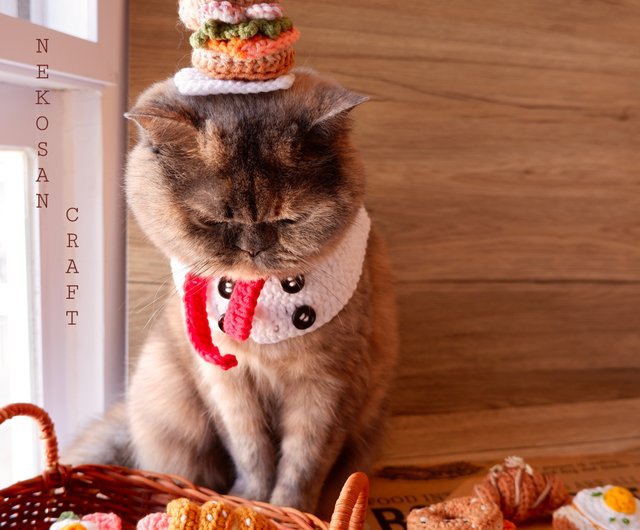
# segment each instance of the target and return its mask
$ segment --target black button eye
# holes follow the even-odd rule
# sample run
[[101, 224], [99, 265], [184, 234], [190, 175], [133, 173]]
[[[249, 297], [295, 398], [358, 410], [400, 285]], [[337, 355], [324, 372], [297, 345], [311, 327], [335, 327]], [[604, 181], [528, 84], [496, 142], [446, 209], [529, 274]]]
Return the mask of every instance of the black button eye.
[[314, 324], [316, 317], [315, 311], [312, 307], [308, 306], [299, 306], [294, 312], [292, 318], [293, 325], [300, 330], [305, 330], [309, 328]]
[[294, 294], [300, 292], [303, 288], [305, 284], [305, 279], [303, 275], [298, 275], [294, 277], [287, 277], [281, 281], [281, 285], [284, 291], [290, 294]]
[[225, 314], [222, 314], [218, 320], [218, 326], [221, 331], [224, 332], [224, 322]]
[[224, 277], [219, 280], [218, 286], [218, 291], [221, 296], [226, 299], [230, 299], [235, 283], [231, 280]]

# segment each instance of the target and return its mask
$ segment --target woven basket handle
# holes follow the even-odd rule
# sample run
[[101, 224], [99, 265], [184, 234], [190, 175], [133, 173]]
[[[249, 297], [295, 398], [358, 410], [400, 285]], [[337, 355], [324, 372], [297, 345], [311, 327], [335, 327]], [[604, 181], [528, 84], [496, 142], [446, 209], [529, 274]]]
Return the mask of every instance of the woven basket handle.
[[369, 481], [367, 475], [361, 472], [358, 472], [351, 475], [347, 480], [336, 503], [335, 509], [329, 526], [329, 530], [362, 530], [365, 522], [369, 491]]
[[40, 430], [40, 438], [44, 441], [45, 451], [46, 471], [52, 471], [58, 468], [58, 445], [53, 423], [49, 415], [42, 409], [34, 404], [24, 403], [16, 403], [0, 408], [0, 424], [7, 420], [17, 416], [27, 416], [33, 418], [39, 424]]

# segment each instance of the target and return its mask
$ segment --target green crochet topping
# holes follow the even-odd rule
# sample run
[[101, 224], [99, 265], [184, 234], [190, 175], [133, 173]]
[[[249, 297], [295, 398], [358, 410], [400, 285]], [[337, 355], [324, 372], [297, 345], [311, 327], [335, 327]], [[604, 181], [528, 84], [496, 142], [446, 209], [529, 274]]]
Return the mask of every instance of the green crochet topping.
[[71, 511], [66, 511], [61, 513], [57, 520], [58, 521], [68, 520], [73, 521], [78, 521], [81, 519], [78, 515]]
[[282, 32], [289, 30], [293, 27], [293, 22], [287, 16], [276, 20], [257, 19], [235, 24], [231, 24], [215, 20], [209, 20], [197, 31], [190, 36], [190, 43], [193, 48], [197, 48], [204, 47], [206, 43], [209, 39], [218, 40], [229, 40], [233, 38], [249, 39], [258, 34], [265, 35], [275, 40]]

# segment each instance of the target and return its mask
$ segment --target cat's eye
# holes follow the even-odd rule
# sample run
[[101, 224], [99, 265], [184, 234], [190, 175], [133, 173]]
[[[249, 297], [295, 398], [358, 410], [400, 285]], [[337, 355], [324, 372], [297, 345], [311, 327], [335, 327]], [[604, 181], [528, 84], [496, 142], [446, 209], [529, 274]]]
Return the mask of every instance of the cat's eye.
[[207, 227], [217, 227], [226, 224], [224, 221], [207, 220], [207, 221], [202, 222], [203, 225]]
[[207, 219], [199, 217], [192, 219], [196, 225], [204, 229], [208, 229], [220, 227], [226, 224], [224, 221], [215, 220], [211, 219]]
[[297, 220], [286, 218], [285, 219], [281, 219], [277, 222], [284, 224], [290, 225], [298, 223], [297, 222]]
[[162, 152], [160, 147], [156, 145], [151, 145], [151, 149], [152, 153], [156, 155], [160, 155]]

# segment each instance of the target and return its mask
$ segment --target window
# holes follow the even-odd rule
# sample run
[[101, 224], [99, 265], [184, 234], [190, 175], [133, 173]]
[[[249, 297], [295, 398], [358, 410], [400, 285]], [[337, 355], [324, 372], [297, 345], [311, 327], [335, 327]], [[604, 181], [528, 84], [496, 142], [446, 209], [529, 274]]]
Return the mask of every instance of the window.
[[[32, 253], [34, 238], [32, 232], [36, 227], [28, 199], [30, 186], [34, 174], [35, 156], [31, 149], [0, 149], [0, 368], [0, 403], [25, 402], [39, 402], [37, 383], [40, 379], [39, 366], [39, 346], [34, 339], [38, 336], [33, 317], [37, 312], [38, 296], [33, 284]], [[38, 450], [34, 429], [22, 423], [0, 431], [0, 486], [10, 483], [13, 476], [30, 476], [37, 470]]]
[[[32, 401], [44, 407], [53, 418], [62, 449], [87, 420], [103, 413], [123, 392], [125, 359], [125, 295], [124, 256], [125, 221], [122, 182], [125, 129], [123, 116], [125, 100], [125, 0], [70, 0], [75, 9], [65, 8], [68, 0], [0, 0], [0, 56], [0, 287], [0, 405], [18, 401]], [[30, 423], [13, 420], [0, 426], [0, 487], [27, 478], [40, 471], [38, 458], [41, 451]], [[91, 30], [72, 36], [37, 24], [33, 21], [71, 32], [71, 27], [86, 27], [93, 1], [96, 24], [92, 36]], [[53, 21], [67, 19], [69, 26], [55, 26]], [[36, 9], [47, 16], [36, 18]]]
[[97, 41], [97, 0], [0, 0], [0, 12], [13, 17], [17, 17], [55, 30], [88, 40]]

